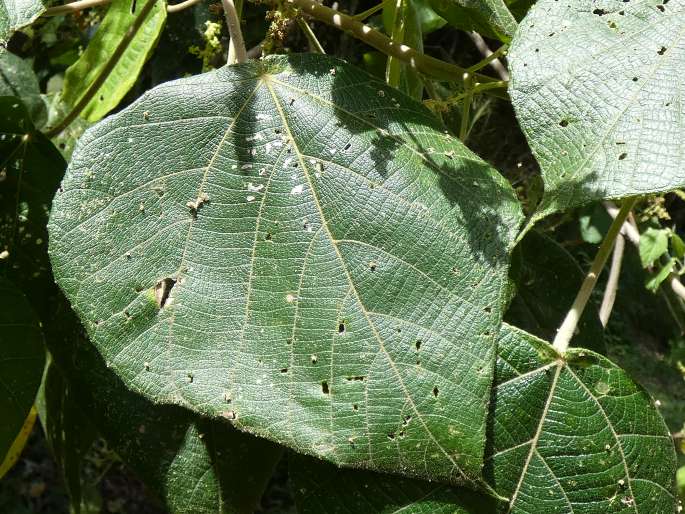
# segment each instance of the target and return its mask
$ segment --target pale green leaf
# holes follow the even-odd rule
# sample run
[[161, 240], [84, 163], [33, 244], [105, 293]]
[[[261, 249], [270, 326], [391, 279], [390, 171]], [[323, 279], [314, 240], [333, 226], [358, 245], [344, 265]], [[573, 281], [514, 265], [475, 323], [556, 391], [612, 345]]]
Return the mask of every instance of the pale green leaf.
[[[132, 4], [131, 0], [114, 0], [93, 38], [82, 55], [66, 72], [62, 100], [68, 105], [74, 107], [101, 74], [107, 73], [112, 61], [114, 64], [105, 81], [97, 89], [91, 100], [82, 111], [81, 116], [89, 121], [97, 121], [118, 105], [134, 84], [144, 64], [156, 45], [166, 20], [166, 2], [162, 0], [138, 0], [135, 12], [131, 12]], [[129, 31], [134, 31], [135, 35], [122, 51], [118, 48], [122, 40]]]
[[511, 326], [503, 325], [499, 343], [489, 447], [485, 473], [498, 493], [510, 498], [510, 512], [518, 514], [626, 513], [671, 514], [675, 511], [675, 453], [670, 433], [649, 395], [608, 359], [588, 350], [571, 349], [562, 357], [547, 343]]
[[640, 236], [639, 252], [642, 265], [646, 268], [653, 264], [658, 259], [667, 252], [668, 248], [669, 231], [666, 229], [657, 229], [649, 227]]
[[474, 30], [482, 35], [495, 38], [505, 42], [510, 41], [517, 28], [517, 21], [509, 10], [504, 0], [429, 0], [430, 5], [435, 11], [452, 25], [462, 30], [469, 31]]
[[44, 12], [46, 8], [43, 2], [39, 0], [0, 0], [0, 48], [5, 47], [11, 35], [17, 30], [32, 23]]
[[572, 0], [568, 1], [540, 0], [521, 23], [512, 44], [509, 55], [512, 77], [509, 91], [521, 126], [541, 167], [546, 190], [536, 218], [604, 198], [617, 198], [671, 190], [685, 185], [683, 152], [685, 105], [683, 101], [682, 69], [685, 65], [685, 4], [681, 1], [661, 2], [657, 0], [625, 2], [621, 0]]
[[43, 336], [38, 320], [25, 297], [14, 284], [0, 275], [0, 415], [2, 419], [0, 426], [0, 463], [3, 462], [15, 439], [20, 432], [33, 405], [41, 380], [45, 359]]
[[671, 247], [673, 251], [675, 256], [679, 259], [683, 259], [685, 256], [685, 243], [681, 237], [675, 232], [671, 232], [670, 239]]
[[[51, 253], [55, 275], [106, 361], [130, 387], [159, 402], [179, 404], [211, 416], [226, 418], [242, 429], [341, 464], [396, 471], [454, 482], [480, 477], [487, 405], [510, 248], [521, 217], [513, 192], [502, 177], [449, 135], [424, 107], [358, 69], [325, 55], [274, 56], [159, 86], [130, 107], [87, 131], [79, 144], [51, 214]], [[397, 434], [408, 416], [412, 420], [402, 439]]]
[[645, 287], [652, 292], [656, 292], [659, 287], [663, 282], [670, 274], [674, 270], [675, 260], [671, 258], [668, 262], [660, 266], [658, 272], [653, 274], [647, 279], [645, 283]]
[[391, 514], [396, 513], [411, 514], [493, 514], [497, 512], [497, 503], [494, 498], [467, 489], [453, 487], [442, 484], [359, 470], [341, 470], [333, 465], [292, 453], [288, 457], [289, 475], [299, 514]]

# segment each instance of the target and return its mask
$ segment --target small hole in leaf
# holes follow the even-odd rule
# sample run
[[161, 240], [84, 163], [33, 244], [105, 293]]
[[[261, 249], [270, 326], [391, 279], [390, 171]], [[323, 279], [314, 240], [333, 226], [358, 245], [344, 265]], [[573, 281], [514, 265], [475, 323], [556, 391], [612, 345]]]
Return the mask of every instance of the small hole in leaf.
[[352, 406], [353, 410], [357, 411], [358, 410], [358, 406], [357, 404], [353, 404]]
[[665, 7], [666, 6], [659, 4], [656, 6], [659, 11], [663, 13], [664, 11], [665, 13]]
[[324, 381], [321, 384], [322, 393], [325, 394], [329, 394], [329, 387], [328, 383]]
[[272, 239], [272, 234], [269, 232], [267, 232], [265, 236], [265, 240], [267, 241], [271, 241]]
[[391, 440], [394, 440], [395, 439], [395, 435], [394, 433], [390, 433], [386, 436]]
[[417, 340], [415, 343], [415, 347], [418, 352], [421, 348], [422, 342], [421, 340]]
[[168, 277], [161, 280], [156, 284], [155, 289], [155, 297], [158, 308], [163, 308], [168, 302], [170, 294], [172, 290], [176, 283], [175, 279]]
[[632, 80], [633, 82], [637, 82], [639, 80], [638, 77], [633, 77]]
[[658, 55], [664, 55], [667, 49], [665, 48], [667, 47], [662, 46], [658, 52], [657, 51]]
[[437, 386], [435, 386], [432, 391], [433, 394], [436, 398], [439, 394], [439, 390]]
[[488, 306], [484, 308], [484, 312], [488, 313], [488, 314], [492, 312], [492, 308], [489, 306]]
[[623, 160], [627, 157], [627, 153], [622, 153], [618, 156], [618, 160]]
[[351, 143], [347, 143], [344, 148], [344, 150], [349, 150], [351, 147]]
[[608, 12], [603, 9], [597, 8], [592, 11], [593, 14], [600, 16], [607, 14], [607, 13]]
[[563, 127], [567, 127], [569, 123], [568, 120], [564, 119], [562, 119], [559, 123], [560, 126]]
[[346, 332], [346, 326], [344, 322], [340, 322], [338, 326], [338, 334], [342, 335], [343, 334]]
[[288, 368], [283, 368], [279, 371], [282, 373], [286, 373], [288, 372]]

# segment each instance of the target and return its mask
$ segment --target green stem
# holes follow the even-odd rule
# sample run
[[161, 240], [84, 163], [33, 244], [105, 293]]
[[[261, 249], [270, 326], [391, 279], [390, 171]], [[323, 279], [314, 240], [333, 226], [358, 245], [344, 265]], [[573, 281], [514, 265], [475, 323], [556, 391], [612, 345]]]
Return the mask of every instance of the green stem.
[[361, 21], [365, 19], [379, 11], [384, 8], [385, 5], [392, 0], [384, 0], [378, 4], [363, 12], [353, 16], [354, 19]]
[[459, 134], [459, 138], [462, 143], [465, 142], [468, 134], [471, 103], [473, 98], [473, 94], [474, 89], [472, 86], [472, 79], [471, 75], [465, 74], [464, 81], [464, 85], [466, 89], [465, 95], [462, 104], [462, 112], [460, 129]]
[[558, 331], [553, 343], [554, 348], [561, 353], [566, 351], [573, 336], [580, 318], [585, 308], [602, 270], [611, 252], [623, 224], [639, 197], [634, 197], [625, 200], [619, 212], [613, 221], [598, 251], [575, 299], [571, 307]]
[[508, 49], [508, 45], [504, 44], [488, 56], [479, 62], [472, 66], [466, 69], [469, 73], [473, 73], [485, 67], [493, 61], [506, 54]]
[[[247, 53], [240, 24], [240, 15], [233, 0], [222, 0], [222, 4], [230, 38], [230, 43], [228, 55], [228, 64], [243, 63], [247, 61]], [[242, 6], [242, 0], [236, 0], [240, 9]]]
[[307, 22], [301, 18], [298, 17], [297, 20], [298, 25], [304, 34], [308, 41], [311, 47], [317, 51], [315, 52], [322, 54], [327, 54], [313, 31]]
[[[461, 67], [424, 54], [403, 44], [395, 44], [385, 35], [360, 22], [354, 18], [322, 5], [314, 0], [287, 0], [291, 3], [300, 8], [309, 15], [322, 22], [349, 33], [358, 39], [375, 48], [386, 55], [394, 57], [404, 62], [418, 72], [435, 79], [447, 81], [462, 81], [466, 70]], [[480, 83], [501, 82], [485, 75], [476, 75], [476, 81]]]
[[[384, 6], [384, 14], [387, 8], [390, 12], [392, 21], [390, 33], [391, 42], [395, 45], [400, 45], [404, 43], [404, 17], [403, 0], [395, 0], [394, 3]], [[386, 83], [392, 87], [399, 88], [401, 75], [401, 61], [394, 57], [390, 56], [387, 60], [386, 71], [385, 73]]]
[[122, 38], [107, 62], [95, 79], [87, 88], [71, 111], [55, 126], [46, 130], [45, 135], [51, 138], [61, 133], [67, 126], [73, 122], [90, 102], [99, 89], [107, 79], [117, 64], [130, 43], [133, 39], [142, 25], [148, 14], [157, 2], [157, 0], [148, 0], [143, 7], [138, 13], [137, 17]]

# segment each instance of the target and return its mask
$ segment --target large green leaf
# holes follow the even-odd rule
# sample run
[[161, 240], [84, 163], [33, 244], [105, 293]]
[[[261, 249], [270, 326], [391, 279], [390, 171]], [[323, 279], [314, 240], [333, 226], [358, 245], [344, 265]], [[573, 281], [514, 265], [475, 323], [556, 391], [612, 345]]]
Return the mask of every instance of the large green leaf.
[[[138, 5], [130, 0], [114, 0], [96, 33], [81, 56], [66, 72], [62, 98], [67, 105], [74, 106], [102, 74], [108, 74], [103, 83], [97, 88], [90, 101], [80, 115], [90, 121], [97, 121], [118, 105], [134, 84], [145, 62], [155, 47], [166, 21], [166, 2], [162, 0], [139, 0]], [[130, 32], [134, 34], [123, 49], [119, 47]], [[132, 5], [137, 7], [132, 12]]]
[[488, 459], [486, 463], [486, 476], [499, 493], [511, 499], [510, 512], [538, 514], [630, 512], [655, 514], [675, 512], [675, 454], [671, 436], [649, 395], [608, 359], [587, 350], [571, 349], [562, 357], [547, 343], [511, 326], [503, 325], [499, 344]]
[[240, 428], [342, 464], [397, 471], [455, 482], [479, 478], [485, 434], [485, 417], [510, 246], [520, 221], [519, 207], [508, 183], [444, 130], [424, 107], [352, 66], [324, 55], [276, 56], [260, 62], [238, 65], [156, 87], [127, 109], [90, 129], [80, 142], [52, 211], [50, 244], [54, 273], [108, 364], [132, 388], [159, 402], [178, 404], [215, 417], [224, 417]]
[[[505, 315], [506, 321], [545, 340], [552, 340], [572, 304], [584, 278], [584, 273], [575, 259], [561, 246], [550, 238], [536, 231], [530, 231], [517, 246], [514, 252], [512, 270], [516, 276], [516, 293]], [[598, 314], [598, 306], [591, 303], [585, 310], [578, 324], [577, 331], [573, 339], [573, 345], [605, 353], [603, 329]]]
[[682, 120], [685, 114], [685, 105], [683, 101], [682, 70], [685, 65], [685, 4], [681, 1], [661, 2], [656, 0], [625, 2], [621, 0], [572, 0], [568, 1], [540, 0], [524, 20], [513, 41], [509, 56], [512, 75], [510, 94], [520, 123], [540, 164], [546, 190], [537, 217], [604, 198], [616, 198], [670, 190], [685, 185], [684, 161], [681, 149], [685, 136]]
[[44, 12], [46, 8], [43, 2], [39, 0], [0, 0], [0, 48], [4, 48], [9, 40], [10, 36], [18, 29], [30, 24], [34, 21]]
[[38, 320], [25, 297], [16, 286], [4, 278], [0, 277], [0, 415], [2, 419], [0, 426], [0, 464], [2, 463], [21, 429], [31, 409], [39, 387], [45, 361], [45, 352], [42, 333]]
[[368, 471], [350, 470], [340, 470], [333, 465], [295, 454], [289, 454], [288, 459], [289, 474], [299, 514], [391, 514], [395, 513], [412, 514], [494, 514], [497, 510], [497, 503], [494, 498], [465, 489], [432, 482], [387, 475]]
[[491, 37], [507, 42], [511, 40], [517, 28], [517, 21], [509, 10], [504, 0], [429, 0], [432, 8], [452, 25], [462, 30], [470, 31], [474, 30], [485, 36]]
[[20, 98], [29, 111], [34, 124], [39, 127], [43, 125], [47, 119], [47, 107], [41, 95], [37, 77], [33, 71], [31, 63], [11, 53], [0, 48], [0, 96], [14, 96]]

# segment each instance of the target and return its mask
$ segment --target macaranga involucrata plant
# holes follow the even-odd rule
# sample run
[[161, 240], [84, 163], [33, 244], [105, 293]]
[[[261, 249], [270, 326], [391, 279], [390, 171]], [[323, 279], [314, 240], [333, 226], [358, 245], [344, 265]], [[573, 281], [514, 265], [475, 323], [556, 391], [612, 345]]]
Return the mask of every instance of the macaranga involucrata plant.
[[[13, 467], [38, 418], [75, 512], [88, 512], [86, 498], [94, 489], [83, 480], [83, 457], [100, 437], [170, 513], [255, 512], [278, 462], [287, 457], [287, 479], [298, 513], [671, 513], [677, 510], [675, 442], [656, 401], [608, 353], [607, 325], [622, 284], [619, 270], [626, 240], [635, 242], [652, 291], [659, 291], [682, 312], [685, 246], [676, 229], [650, 225], [641, 238], [633, 216], [652, 196], [685, 188], [684, 129], [685, 3], [681, 0], [387, 0], [358, 13], [343, 2], [336, 9], [313, 0], [222, 1], [221, 10], [190, 0], [177, 4], [150, 0], [85, 0], [59, 5], [39, 0], [0, 1], [0, 408], [0, 477]], [[513, 107], [517, 125], [540, 169], [539, 178], [511, 179], [477, 140], [491, 102]], [[174, 17], [185, 10], [226, 19], [223, 28], [207, 20], [204, 46], [191, 49], [208, 71], [186, 73], [167, 48], [169, 33], [184, 37]], [[606, 207], [604, 225], [582, 265], [549, 235], [590, 204]], [[53, 80], [51, 70], [64, 64], [42, 54], [56, 28], [93, 7], [96, 27]], [[472, 38], [485, 53], [467, 64], [435, 50], [440, 32]], [[614, 251], [608, 280], [601, 273]]]

